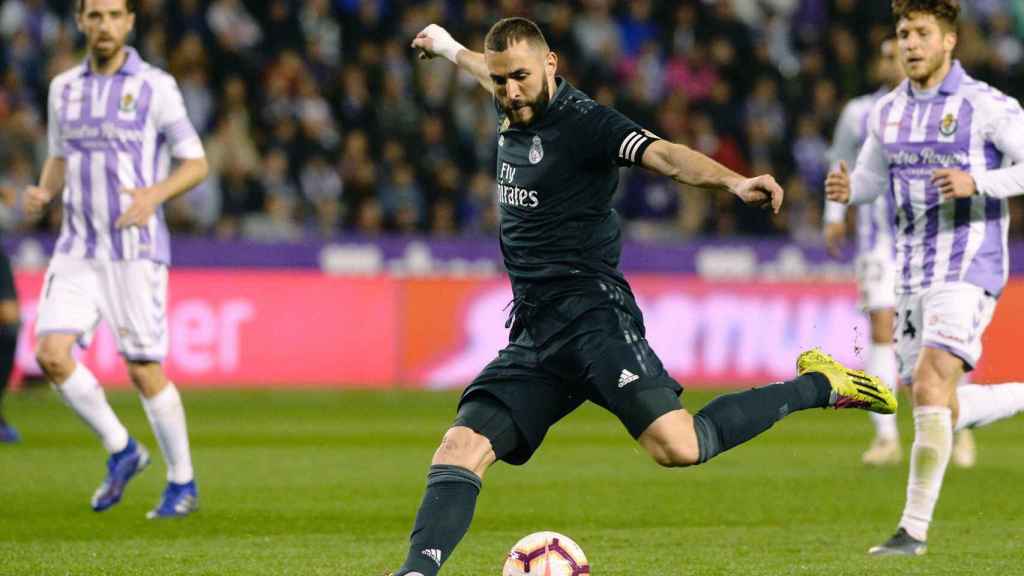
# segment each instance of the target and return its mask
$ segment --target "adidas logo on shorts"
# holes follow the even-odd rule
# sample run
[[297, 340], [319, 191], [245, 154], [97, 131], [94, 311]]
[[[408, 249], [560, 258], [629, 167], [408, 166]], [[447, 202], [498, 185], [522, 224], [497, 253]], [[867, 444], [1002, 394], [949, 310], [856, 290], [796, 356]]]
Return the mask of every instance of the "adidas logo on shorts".
[[640, 377], [626, 369], [623, 369], [619, 377], [618, 384], [618, 388], [622, 388], [631, 383], [639, 379]]

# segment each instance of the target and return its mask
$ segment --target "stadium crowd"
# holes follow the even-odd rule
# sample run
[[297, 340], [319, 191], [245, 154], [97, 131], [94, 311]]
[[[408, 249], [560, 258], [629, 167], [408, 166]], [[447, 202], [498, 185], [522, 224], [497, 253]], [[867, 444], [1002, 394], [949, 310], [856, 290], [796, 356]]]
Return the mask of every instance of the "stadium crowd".
[[[204, 185], [167, 207], [168, 221], [180, 232], [273, 241], [319, 235], [405, 233], [440, 235], [493, 234], [498, 220], [494, 203], [495, 112], [489, 96], [442, 58], [419, 63], [407, 44], [429, 22], [441, 23], [467, 46], [480, 51], [487, 28], [500, 16], [524, 14], [539, 21], [559, 59], [560, 73], [602, 103], [612, 105], [665, 138], [687, 144], [746, 174], [774, 173], [787, 190], [787, 209], [774, 219], [740, 206], [726, 195], [679, 193], [678, 185], [637, 169], [627, 172], [617, 202], [632, 237], [663, 239], [744, 234], [787, 236], [801, 242], [820, 243], [822, 189], [831, 132], [846, 99], [876, 89], [868, 65], [879, 42], [891, 28], [887, 2], [846, 0], [529, 1], [275, 0], [139, 0], [134, 43], [145, 60], [171, 71], [180, 85], [191, 120], [203, 137], [212, 171]], [[17, 194], [36, 179], [45, 157], [46, 87], [54, 75], [82, 61], [82, 42], [74, 26], [74, 3], [55, 0], [5, 0], [0, 12], [0, 229], [59, 228], [59, 205], [42, 224], [21, 219]], [[971, 73], [1016, 96], [1024, 95], [1024, 0], [979, 0], [965, 3], [968, 19], [961, 31], [959, 57]], [[1024, 231], [1024, 204], [1014, 201], [1015, 236]]]

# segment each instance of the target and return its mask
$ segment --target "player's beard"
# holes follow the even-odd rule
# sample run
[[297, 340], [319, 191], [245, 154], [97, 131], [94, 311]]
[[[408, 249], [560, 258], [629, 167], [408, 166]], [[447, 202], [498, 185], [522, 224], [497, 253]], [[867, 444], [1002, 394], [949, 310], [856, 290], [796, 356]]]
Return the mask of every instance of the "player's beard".
[[946, 56], [944, 52], [940, 51], [931, 57], [924, 59], [923, 66], [919, 66], [912, 76], [910, 67], [905, 67], [909, 77], [917, 83], [925, 83], [930, 79], [942, 68], [945, 63]]
[[[519, 108], [529, 108], [531, 112], [529, 121], [509, 122], [513, 125], [523, 125], [535, 123], [539, 120], [546, 110], [550, 101], [550, 90], [546, 80], [542, 83], [542, 87], [537, 97], [531, 102], [525, 104]], [[505, 111], [511, 121], [511, 117], [509, 114], [513, 109], [506, 107]]]
[[101, 49], [99, 39], [91, 45], [90, 51], [95, 62], [98, 66], [103, 67], [113, 58], [117, 57], [124, 45], [124, 41], [118, 41], [114, 36], [108, 36], [102, 39], [106, 41]]

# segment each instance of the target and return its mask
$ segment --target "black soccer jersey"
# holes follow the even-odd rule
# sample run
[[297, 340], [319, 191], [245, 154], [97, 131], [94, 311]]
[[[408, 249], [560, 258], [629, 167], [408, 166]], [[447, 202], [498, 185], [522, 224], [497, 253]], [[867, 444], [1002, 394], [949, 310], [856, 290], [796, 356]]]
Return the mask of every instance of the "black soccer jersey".
[[510, 126], [506, 117], [500, 116], [497, 162], [497, 199], [501, 215], [500, 238], [504, 261], [516, 294], [536, 283], [578, 277], [595, 277], [625, 283], [618, 268], [621, 250], [621, 231], [618, 216], [610, 205], [618, 184], [618, 167], [638, 163], [646, 147], [657, 138], [617, 111], [599, 104], [559, 77], [556, 91], [545, 113], [530, 126]]

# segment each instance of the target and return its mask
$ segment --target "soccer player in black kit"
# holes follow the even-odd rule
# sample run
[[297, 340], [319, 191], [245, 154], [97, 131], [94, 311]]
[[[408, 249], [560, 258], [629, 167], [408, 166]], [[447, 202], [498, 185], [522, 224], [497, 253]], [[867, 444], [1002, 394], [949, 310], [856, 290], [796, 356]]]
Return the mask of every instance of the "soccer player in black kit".
[[558, 61], [536, 24], [525, 18], [507, 18], [496, 23], [485, 38], [485, 53], [468, 51], [438, 25], [427, 26], [411, 43], [424, 57], [443, 56], [474, 76], [493, 96], [500, 113], [496, 194], [501, 216], [500, 244], [513, 289], [510, 342], [463, 393], [453, 426], [446, 432], [428, 473], [426, 492], [415, 519], [407, 559], [394, 576], [435, 576], [469, 528], [485, 471], [498, 459], [516, 465], [525, 463], [540, 445], [549, 427], [588, 400], [610, 410], [658, 464], [668, 467], [697, 465], [760, 434], [790, 412], [816, 407], [859, 408], [892, 414], [897, 400], [878, 379], [846, 368], [816, 349], [798, 357], [796, 379], [717, 398], [692, 417], [680, 404], [681, 386], [669, 376], [644, 337], [644, 322], [629, 285], [618, 268], [621, 246], [620, 223], [610, 204], [618, 183], [618, 166], [638, 165], [686, 184], [735, 194], [747, 204], [780, 210], [784, 192], [770, 175], [747, 179], [685, 146], [664, 141], [611, 108], [600, 105], [556, 75]]

